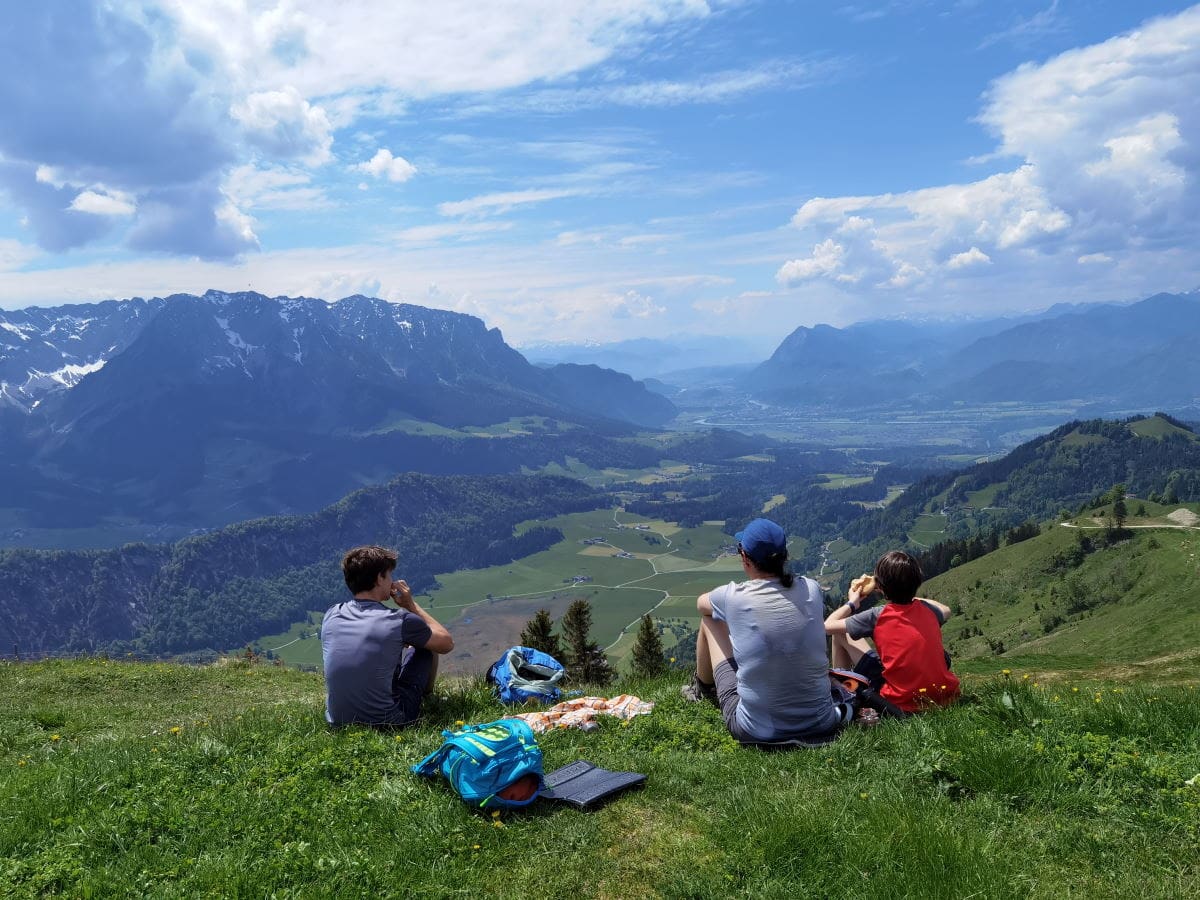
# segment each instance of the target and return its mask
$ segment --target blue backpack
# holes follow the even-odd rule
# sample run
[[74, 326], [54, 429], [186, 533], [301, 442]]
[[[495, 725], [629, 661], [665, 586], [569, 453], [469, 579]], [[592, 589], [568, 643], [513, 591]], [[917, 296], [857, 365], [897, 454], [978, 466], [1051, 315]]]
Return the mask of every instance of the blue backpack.
[[517, 704], [532, 699], [542, 702], [558, 702], [561, 692], [557, 685], [565, 675], [564, 666], [553, 657], [541, 651], [529, 647], [515, 646], [506, 651], [502, 657], [489, 668], [487, 675], [488, 682], [495, 684], [500, 700], [507, 704]]
[[524, 807], [533, 802], [544, 788], [542, 755], [533, 732], [522, 719], [502, 719], [487, 724], [471, 725], [452, 731], [442, 731], [445, 741], [440, 748], [412, 767], [412, 772], [433, 778], [440, 772], [467, 803], [483, 809]]

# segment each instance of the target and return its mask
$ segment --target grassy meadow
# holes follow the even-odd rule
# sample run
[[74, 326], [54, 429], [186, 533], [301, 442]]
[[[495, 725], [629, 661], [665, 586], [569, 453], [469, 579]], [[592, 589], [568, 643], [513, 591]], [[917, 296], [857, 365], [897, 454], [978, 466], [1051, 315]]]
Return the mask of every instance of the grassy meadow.
[[[1105, 509], [1066, 522], [1045, 524], [1041, 536], [1002, 548], [928, 581], [921, 594], [949, 603], [956, 612], [945, 628], [948, 647], [956, 657], [989, 657], [989, 641], [1001, 641], [1005, 648], [1002, 658], [1027, 657], [1048, 659], [1054, 667], [1089, 670], [1099, 665], [1126, 666], [1152, 660], [1194, 667], [1200, 655], [1200, 606], [1196, 586], [1200, 581], [1200, 529], [1179, 528], [1167, 515], [1181, 508], [1196, 511], [1198, 504], [1164, 506], [1140, 501], [1129, 504], [1146, 512], [1128, 519], [1128, 537], [1113, 546], [1103, 546]], [[1083, 536], [1096, 543], [1096, 548], [1081, 558], [1071, 556]], [[977, 629], [983, 634], [964, 636], [963, 629]]]
[[784, 897], [1179, 898], [1200, 892], [1200, 702], [1194, 680], [1099, 680], [1078, 672], [1048, 683], [1020, 672], [965, 676], [962, 703], [916, 720], [848, 731], [827, 748], [771, 754], [738, 746], [727, 735], [713, 706], [684, 704], [675, 678], [615, 685], [657, 703], [653, 713], [625, 723], [607, 719], [596, 732], [556, 731], [540, 737], [547, 771], [580, 759], [649, 776], [646, 785], [589, 814], [546, 802], [495, 817], [470, 810], [441, 782], [413, 777], [408, 767], [439, 745], [442, 727], [497, 719], [504, 711], [477, 680], [442, 684], [419, 726], [399, 733], [326, 728], [321, 717], [323, 687], [319, 676], [240, 660], [202, 668], [97, 660], [0, 664], [0, 892], [6, 897], [382, 896], [581, 897]]

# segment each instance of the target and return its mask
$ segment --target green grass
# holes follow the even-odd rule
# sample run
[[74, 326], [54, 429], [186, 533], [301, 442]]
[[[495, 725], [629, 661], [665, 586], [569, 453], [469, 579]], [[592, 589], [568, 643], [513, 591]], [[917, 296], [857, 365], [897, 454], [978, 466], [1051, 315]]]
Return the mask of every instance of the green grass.
[[787, 494], [775, 494], [762, 505], [761, 512], [765, 514], [769, 512], [776, 507], [787, 501]]
[[476, 681], [445, 686], [430, 703], [422, 726], [396, 735], [355, 728], [330, 731], [321, 720], [322, 686], [319, 677], [261, 665], [194, 668], [92, 661], [0, 665], [0, 885], [3, 896], [428, 896], [629, 897], [797, 897], [1175, 898], [1200, 892], [1200, 725], [1200, 703], [1193, 685], [1164, 686], [1085, 679], [1038, 688], [1020, 675], [966, 676], [964, 703], [919, 719], [849, 732], [826, 749], [775, 754], [740, 748], [729, 739], [714, 708], [681, 702], [676, 679], [618, 685], [658, 704], [652, 714], [626, 724], [606, 720], [596, 732], [558, 731], [539, 739], [548, 771], [579, 759], [647, 774], [646, 786], [588, 814], [540, 801], [528, 810], [492, 817], [470, 810], [440, 781], [419, 780], [408, 768], [439, 744], [443, 726], [496, 719], [504, 711]]
[[947, 520], [945, 516], [940, 514], [926, 514], [918, 517], [909, 533], [909, 538], [918, 544], [929, 547], [946, 539], [945, 529]]
[[1160, 416], [1151, 416], [1129, 424], [1131, 431], [1140, 436], [1145, 437], [1162, 438], [1169, 434], [1183, 435], [1193, 440], [1200, 439], [1193, 433], [1175, 425]]
[[966, 495], [966, 502], [970, 505], [976, 508], [982, 508], [991, 506], [994, 504], [997, 493], [1003, 488], [1007, 486], [1007, 482], [998, 482], [989, 485], [981, 490], [971, 492]]
[[[1048, 524], [1040, 536], [999, 550], [934, 578], [922, 587], [922, 594], [952, 605], [959, 612], [945, 627], [951, 652], [957, 656], [987, 656], [989, 641], [1003, 641], [1006, 657], [1031, 654], [1049, 657], [1057, 667], [1125, 667], [1153, 659], [1193, 666], [1200, 655], [1200, 608], [1195, 601], [1197, 581], [1200, 577], [1200, 531], [1171, 528], [1133, 528], [1130, 539], [1088, 554], [1074, 567], [1055, 566], [1055, 559], [1071, 552], [1082, 532], [1099, 542], [1104, 530], [1093, 526], [1087, 529]], [[1159, 521], [1164, 507], [1146, 503], [1148, 519], [1130, 518], [1130, 526]], [[983, 634], [963, 638], [962, 628], [978, 628]], [[1092, 522], [1089, 514], [1071, 524]]]
[[826, 479], [826, 481], [816, 486], [825, 489], [839, 489], [858, 485], [870, 482], [873, 476], [867, 475], [853, 475], [834, 473], [826, 473], [819, 476]]

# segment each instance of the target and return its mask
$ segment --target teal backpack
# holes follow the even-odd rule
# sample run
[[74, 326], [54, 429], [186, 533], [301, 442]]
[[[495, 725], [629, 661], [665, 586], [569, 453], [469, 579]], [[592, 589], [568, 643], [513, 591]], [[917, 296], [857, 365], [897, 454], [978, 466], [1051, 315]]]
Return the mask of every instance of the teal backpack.
[[533, 732], [522, 719], [502, 719], [487, 724], [469, 725], [453, 731], [446, 730], [441, 733], [446, 740], [440, 748], [412, 767], [412, 772], [429, 777], [442, 774], [465, 802], [482, 809], [525, 807], [533, 802], [544, 788], [542, 755]]

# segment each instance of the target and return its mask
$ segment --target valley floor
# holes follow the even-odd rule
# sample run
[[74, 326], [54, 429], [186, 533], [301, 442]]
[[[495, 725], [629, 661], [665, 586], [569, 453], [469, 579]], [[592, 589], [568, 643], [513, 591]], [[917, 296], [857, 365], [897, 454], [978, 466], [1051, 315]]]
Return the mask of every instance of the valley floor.
[[579, 759], [648, 775], [646, 786], [588, 814], [540, 801], [528, 810], [491, 817], [467, 809], [443, 783], [417, 779], [408, 767], [437, 746], [443, 726], [496, 719], [505, 712], [478, 681], [446, 682], [419, 727], [395, 735], [355, 728], [332, 731], [323, 724], [320, 676], [240, 660], [202, 668], [95, 660], [0, 664], [0, 892], [5, 896], [387, 896], [758, 897], [1180, 897], [1200, 894], [1200, 697], [1195, 685], [1145, 669], [1135, 681], [1049, 670], [965, 675], [963, 703], [916, 720], [849, 732], [827, 748], [778, 755], [739, 747], [729, 739], [714, 708], [685, 704], [678, 696], [679, 676], [613, 686], [657, 703], [652, 714], [628, 722], [606, 721], [596, 732], [556, 731], [541, 737], [547, 771]]

